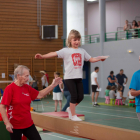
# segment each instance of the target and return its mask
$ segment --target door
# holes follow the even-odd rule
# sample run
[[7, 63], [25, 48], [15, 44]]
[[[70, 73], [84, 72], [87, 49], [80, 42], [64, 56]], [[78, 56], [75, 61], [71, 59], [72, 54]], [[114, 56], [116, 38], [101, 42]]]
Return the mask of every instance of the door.
[[90, 82], [89, 79], [90, 81], [90, 62], [86, 62], [85, 60], [83, 68], [83, 84], [84, 90], [84, 94], [89, 94], [89, 88], [90, 84], [89, 86]]

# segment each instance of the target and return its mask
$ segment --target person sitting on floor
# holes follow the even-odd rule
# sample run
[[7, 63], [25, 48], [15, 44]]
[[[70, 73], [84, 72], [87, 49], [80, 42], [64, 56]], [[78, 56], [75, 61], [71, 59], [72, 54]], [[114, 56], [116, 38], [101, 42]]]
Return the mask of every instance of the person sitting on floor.
[[110, 102], [111, 101], [107, 102], [107, 100], [110, 100], [109, 93], [111, 89], [111, 86], [108, 85], [106, 88], [105, 93], [105, 99], [106, 99], [105, 103], [109, 104]]
[[118, 90], [116, 94], [116, 99], [122, 99], [123, 103], [124, 106], [125, 104], [126, 97], [123, 97], [123, 95], [122, 91], [123, 87], [119, 85], [118, 88]]
[[115, 93], [116, 87], [114, 86], [112, 86], [110, 91], [109, 94], [110, 99], [115, 99]]
[[135, 97], [131, 95], [130, 90], [128, 93], [129, 100], [135, 100]]

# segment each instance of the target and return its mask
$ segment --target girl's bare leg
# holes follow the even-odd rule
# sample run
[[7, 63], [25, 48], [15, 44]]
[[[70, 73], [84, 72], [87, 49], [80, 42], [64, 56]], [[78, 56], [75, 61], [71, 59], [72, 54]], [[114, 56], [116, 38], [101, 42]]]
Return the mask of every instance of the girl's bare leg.
[[58, 102], [59, 101], [55, 100], [55, 112], [57, 112], [57, 108]]

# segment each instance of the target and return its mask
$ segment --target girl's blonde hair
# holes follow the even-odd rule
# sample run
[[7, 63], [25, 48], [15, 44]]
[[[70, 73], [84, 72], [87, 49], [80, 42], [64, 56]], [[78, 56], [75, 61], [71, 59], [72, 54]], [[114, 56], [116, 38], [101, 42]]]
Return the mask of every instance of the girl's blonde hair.
[[[72, 47], [71, 43], [71, 39], [75, 38], [80, 39], [81, 39], [81, 37], [80, 33], [76, 30], [72, 29], [74, 30], [71, 30], [66, 41], [66, 43], [67, 47], [71, 48]], [[81, 42], [80, 45], [78, 46], [81, 46]]]

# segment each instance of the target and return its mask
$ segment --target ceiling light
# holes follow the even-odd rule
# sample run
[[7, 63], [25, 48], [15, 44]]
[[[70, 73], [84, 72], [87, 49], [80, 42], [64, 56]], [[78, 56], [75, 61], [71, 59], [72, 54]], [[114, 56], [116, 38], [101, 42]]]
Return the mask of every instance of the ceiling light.
[[133, 53], [133, 50], [129, 49], [131, 50], [127, 50], [128, 53]]

